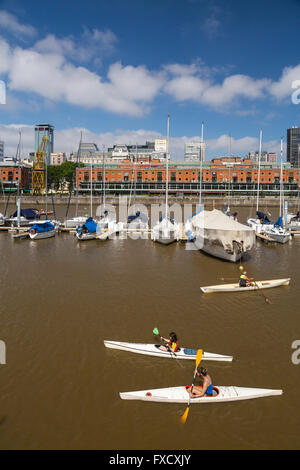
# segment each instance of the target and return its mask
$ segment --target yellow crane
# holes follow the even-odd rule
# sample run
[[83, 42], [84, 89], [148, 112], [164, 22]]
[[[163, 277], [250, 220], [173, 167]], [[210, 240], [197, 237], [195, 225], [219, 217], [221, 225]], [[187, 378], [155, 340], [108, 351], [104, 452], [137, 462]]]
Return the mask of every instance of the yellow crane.
[[49, 136], [44, 136], [37, 152], [36, 151], [35, 160], [33, 165], [32, 178], [32, 194], [34, 195], [45, 194], [46, 182], [46, 163], [47, 147], [49, 140]]

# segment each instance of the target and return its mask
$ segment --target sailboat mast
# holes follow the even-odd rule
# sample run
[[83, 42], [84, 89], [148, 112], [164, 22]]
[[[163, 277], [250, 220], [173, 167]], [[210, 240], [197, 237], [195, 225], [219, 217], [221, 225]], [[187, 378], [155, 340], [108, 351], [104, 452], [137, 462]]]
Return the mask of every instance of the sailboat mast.
[[281, 136], [281, 141], [280, 160], [280, 205], [279, 216], [282, 217], [282, 212], [283, 214], [282, 208], [283, 200], [282, 195], [283, 183], [282, 178], [283, 180], [283, 139]]
[[203, 165], [203, 155], [204, 137], [204, 123], [202, 120], [201, 131], [200, 152], [199, 152], [200, 154], [200, 182], [199, 201], [199, 211], [203, 210], [202, 209], [202, 183]]
[[17, 224], [19, 228], [20, 226], [20, 218], [21, 212], [20, 199], [20, 163], [21, 154], [20, 150], [21, 144], [21, 131], [19, 131], [19, 142], [18, 144], [16, 157], [18, 164], [18, 176], [17, 195]]
[[77, 160], [78, 178], [76, 188], [76, 204], [75, 217], [79, 216], [78, 215], [78, 203], [79, 179], [80, 158], [81, 154], [82, 134], [82, 132], [81, 131], [80, 135], [80, 139], [79, 146], [77, 154]]
[[103, 198], [104, 184], [103, 180], [104, 176], [104, 143], [102, 146], [102, 176], [101, 180], [102, 178], [101, 185], [101, 203], [103, 206]]
[[91, 180], [90, 187], [90, 208], [91, 218], [93, 215], [93, 207], [92, 192], [93, 176], [93, 164], [91, 159], [90, 179]]
[[103, 168], [102, 172], [103, 188], [103, 211], [105, 211], [105, 204], [106, 192], [105, 194], [106, 189], [105, 184], [106, 186], [105, 171], [105, 162], [104, 147], [103, 150]]
[[[134, 182], [134, 206], [136, 206], [136, 189], [137, 173], [137, 160], [138, 162], [137, 153], [137, 142], [136, 144], [136, 148], [135, 165]], [[136, 207], [135, 210], [136, 212]]]
[[166, 186], [165, 205], [165, 216], [167, 219], [168, 213], [168, 166], [169, 148], [169, 130], [170, 118], [170, 114], [168, 114], [167, 127], [167, 133], [166, 152]]
[[259, 203], [259, 198], [260, 180], [260, 165], [261, 161], [262, 143], [262, 129], [260, 129], [259, 146], [258, 166], [257, 186], [257, 197], [256, 212], [258, 211]]

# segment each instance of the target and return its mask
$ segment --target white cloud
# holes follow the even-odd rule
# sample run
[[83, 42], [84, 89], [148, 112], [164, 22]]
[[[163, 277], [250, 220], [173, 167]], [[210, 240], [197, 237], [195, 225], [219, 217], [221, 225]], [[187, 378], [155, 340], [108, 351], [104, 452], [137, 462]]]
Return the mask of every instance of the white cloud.
[[18, 37], [30, 37], [35, 36], [36, 32], [35, 28], [30, 25], [23, 24], [19, 22], [19, 21], [15, 15], [11, 14], [4, 10], [0, 10], [0, 27], [3, 29], [8, 31], [12, 33]]
[[271, 95], [280, 100], [284, 99], [292, 95], [293, 91], [292, 85], [293, 81], [300, 80], [300, 64], [293, 67], [285, 67], [280, 78], [277, 82], [273, 82], [270, 86], [269, 91]]
[[5, 39], [0, 38], [0, 74], [5, 74], [9, 71], [11, 64], [11, 50], [8, 43], [4, 40]]
[[77, 37], [71, 36], [60, 38], [57, 37], [53, 34], [49, 34], [44, 38], [37, 41], [33, 47], [37, 51], [43, 53], [51, 53], [58, 54], [71, 59], [76, 62], [87, 62], [96, 57], [97, 63], [101, 61], [103, 56], [106, 56], [112, 53], [118, 40], [116, 36], [112, 31], [108, 30], [101, 31], [97, 29], [89, 30], [85, 28], [82, 34]]
[[[189, 67], [178, 64], [171, 64], [166, 70], [170, 72], [174, 75], [165, 85], [165, 91], [171, 95], [175, 100], [180, 101], [192, 100], [204, 104], [208, 105], [216, 109], [221, 109], [229, 105], [235, 104], [239, 98], [255, 99], [264, 97], [267, 88], [270, 84], [270, 80], [266, 79], [259, 79], [257, 80], [245, 75], [237, 74], [226, 77], [221, 84], [216, 84], [211, 78], [203, 78], [202, 68], [194, 64]], [[204, 73], [207, 77], [207, 71], [204, 67]]]
[[67, 61], [61, 53], [42, 53], [32, 49], [23, 49], [19, 47], [10, 50], [7, 43], [4, 43], [4, 51], [6, 67], [9, 79], [8, 84], [11, 90], [35, 93], [45, 98], [56, 102], [64, 101], [70, 104], [77, 105], [88, 108], [101, 108], [115, 113], [139, 116], [148, 111], [147, 104], [153, 100], [161, 88], [163, 80], [162, 74], [149, 71], [146, 67], [142, 66], [135, 67], [131, 66], [123, 66], [120, 62], [110, 65], [106, 79], [84, 67], [78, 67]]

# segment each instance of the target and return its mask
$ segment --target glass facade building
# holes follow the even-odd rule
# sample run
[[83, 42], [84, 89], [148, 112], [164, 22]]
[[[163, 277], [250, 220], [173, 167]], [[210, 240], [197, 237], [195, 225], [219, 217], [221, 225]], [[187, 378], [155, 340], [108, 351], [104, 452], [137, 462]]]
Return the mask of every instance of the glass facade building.
[[50, 154], [55, 152], [54, 151], [54, 128], [52, 125], [48, 124], [37, 124], [35, 127], [35, 152], [37, 152], [42, 142], [43, 137], [46, 136], [49, 138], [48, 145], [46, 146], [47, 152], [46, 161], [49, 166], [50, 162]]
[[0, 161], [3, 160], [4, 156], [4, 142], [2, 141], [0, 141]]
[[287, 129], [287, 162], [289, 162], [293, 165], [298, 166], [300, 158], [299, 152], [300, 140], [300, 127], [291, 127], [293, 128]]

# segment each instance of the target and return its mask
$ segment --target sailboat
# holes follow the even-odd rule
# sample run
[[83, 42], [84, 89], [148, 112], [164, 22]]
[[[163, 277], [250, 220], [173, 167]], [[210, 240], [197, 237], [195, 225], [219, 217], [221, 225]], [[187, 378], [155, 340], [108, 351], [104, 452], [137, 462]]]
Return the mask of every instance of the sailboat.
[[[105, 163], [105, 159], [104, 148], [103, 146], [102, 161], [102, 187], [101, 202], [100, 206], [97, 210], [96, 214], [97, 218], [97, 223], [102, 231], [103, 237], [102, 236], [98, 239], [103, 240], [107, 240], [108, 236], [113, 234], [119, 232], [123, 225], [121, 222], [118, 223], [114, 212], [113, 214], [106, 205], [106, 180]], [[110, 235], [104, 236], [104, 231]]]
[[[79, 195], [78, 190], [79, 184], [77, 184], [76, 187], [76, 204], [75, 215], [73, 218], [67, 219], [69, 209], [72, 190], [70, 190], [70, 196], [66, 212], [66, 219], [64, 223], [65, 228], [75, 228], [85, 223], [87, 217], [82, 216], [78, 216], [78, 201]], [[75, 171], [75, 176], [76, 174], [76, 168], [79, 169], [80, 167], [81, 146], [82, 144], [82, 133], [81, 131], [79, 145], [77, 153], [77, 159]]]
[[168, 170], [169, 148], [169, 130], [170, 116], [168, 113], [167, 130], [167, 137], [166, 160], [166, 179], [165, 202], [165, 212], [163, 216], [159, 221], [153, 228], [151, 234], [152, 241], [156, 241], [162, 244], [167, 245], [179, 240], [180, 238], [180, 226], [174, 220], [169, 218], [168, 211]]
[[93, 216], [93, 196], [92, 192], [93, 172], [93, 166], [91, 162], [90, 177], [90, 217], [86, 219], [84, 223], [81, 226], [77, 227], [75, 236], [76, 236], [78, 241], [84, 241], [94, 239], [101, 233], [101, 229], [98, 224], [94, 221]]
[[[189, 219], [185, 226], [185, 230], [189, 238], [194, 244], [197, 249], [215, 257], [229, 261], [236, 262], [242, 258], [245, 253], [252, 249], [255, 241], [255, 236], [251, 228], [241, 224], [221, 211], [215, 209], [211, 211], [204, 210], [202, 203], [202, 165], [203, 159], [201, 151], [199, 155], [200, 161], [200, 184], [199, 207], [199, 211]], [[202, 149], [204, 144], [203, 133], [203, 124], [202, 122], [201, 142], [200, 149]]]
[[[56, 220], [54, 224], [47, 220], [48, 208], [48, 180], [47, 165], [47, 161], [45, 161], [45, 210], [46, 220], [42, 221], [35, 221], [28, 230], [29, 236], [31, 240], [36, 240], [50, 238], [54, 237], [56, 234], [56, 228], [57, 230]], [[46, 154], [45, 150], [47, 141], [50, 140], [45, 135], [42, 140], [41, 148], [37, 151], [42, 155], [45, 156]]]
[[202, 186], [203, 164], [203, 156], [202, 152], [204, 144], [204, 123], [202, 120], [201, 131], [201, 137], [199, 151], [199, 163], [200, 167], [199, 172], [199, 209], [197, 213], [190, 217], [188, 219], [185, 223], [185, 233], [191, 243], [194, 239], [193, 227], [193, 223], [192, 221], [194, 216], [201, 212], [203, 210], [202, 201]]
[[[137, 143], [136, 145], [136, 151], [134, 167], [134, 174], [131, 183], [130, 195], [129, 200], [128, 207], [129, 205], [129, 211], [131, 210], [128, 215], [127, 222], [127, 228], [133, 229], [144, 230], [148, 230], [148, 215], [140, 211], [136, 203], [136, 193], [137, 171], [137, 166], [138, 162], [137, 151]], [[131, 207], [131, 195], [133, 183], [134, 183], [134, 204], [132, 209]]]
[[255, 233], [267, 236], [267, 237], [276, 242], [283, 244], [287, 242], [291, 239], [291, 234], [283, 228], [283, 221], [282, 217], [283, 213], [283, 207], [284, 203], [283, 198], [283, 153], [283, 140], [281, 137], [281, 155], [280, 178], [280, 204], [279, 217], [277, 221], [273, 223], [269, 220], [267, 215], [262, 212], [258, 210], [259, 206], [260, 175], [260, 166], [262, 146], [262, 130], [260, 130], [259, 151], [258, 173], [257, 184], [257, 191], [256, 218], [249, 218], [247, 221], [247, 225], [253, 229]]

